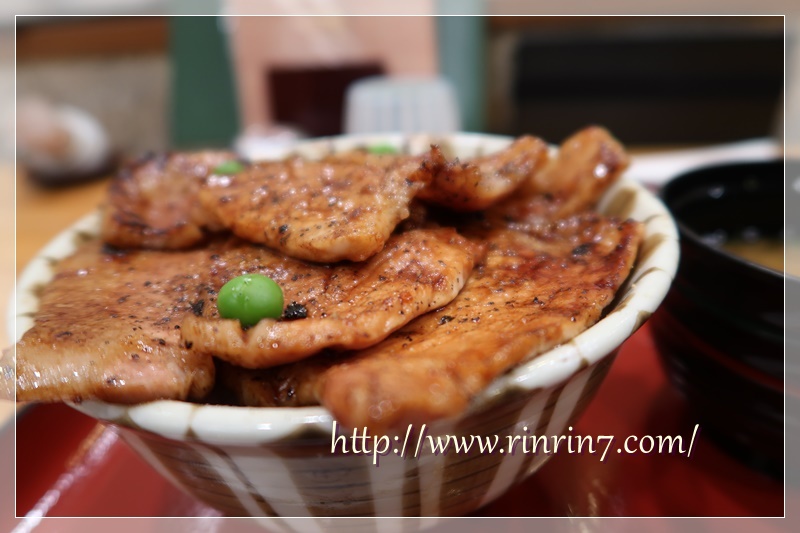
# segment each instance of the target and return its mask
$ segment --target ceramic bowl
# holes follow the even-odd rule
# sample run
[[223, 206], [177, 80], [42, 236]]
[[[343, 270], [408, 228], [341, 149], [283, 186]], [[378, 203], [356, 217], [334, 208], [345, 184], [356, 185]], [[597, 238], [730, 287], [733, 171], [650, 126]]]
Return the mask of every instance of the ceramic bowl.
[[[779, 476], [783, 469], [784, 399], [784, 273], [736, 256], [719, 247], [722, 241], [746, 237], [783, 238], [784, 165], [782, 160], [718, 165], [697, 169], [675, 178], [663, 188], [662, 197], [678, 223], [681, 241], [681, 261], [675, 281], [662, 307], [653, 318], [651, 327], [660, 353], [672, 381], [686, 395], [691, 411], [705, 432], [721, 445], [743, 459]], [[786, 284], [798, 286], [800, 280], [788, 277]]]
[[[321, 528], [325, 517], [346, 516], [438, 517], [464, 515], [489, 502], [537, 470], [550, 456], [545, 454], [504, 453], [434, 454], [427, 448], [417, 457], [412, 451], [421, 428], [412, 430], [404, 459], [392, 453], [381, 458], [376, 467], [373, 454], [332, 453], [332, 415], [322, 407], [254, 408], [194, 404], [175, 401], [160, 401], [128, 407], [87, 401], [75, 408], [117, 428], [122, 438], [174, 484], [224, 513], [237, 516], [312, 517]], [[677, 229], [663, 204], [640, 185], [623, 180], [605, 195], [598, 209], [603, 213], [642, 220], [647, 230], [634, 271], [601, 321], [565, 344], [528, 360], [493, 382], [460, 418], [438, 422], [426, 429], [428, 434], [477, 435], [560, 435], [582, 413], [600, 385], [622, 343], [648, 319], [666, 294], [678, 264]], [[22, 276], [18, 292], [17, 335], [31, 325], [27, 314], [36, 308], [34, 288], [49, 279], [51, 262], [72, 252], [76, 241], [97, 233], [97, 216], [91, 216], [63, 233], [34, 260]], [[388, 144], [411, 153], [424, 150], [433, 139], [423, 136], [384, 135], [322, 139], [298, 144], [296, 151], [311, 158], [363, 145]], [[457, 134], [435, 138], [463, 158], [499, 150], [511, 143], [511, 138], [473, 134]]]

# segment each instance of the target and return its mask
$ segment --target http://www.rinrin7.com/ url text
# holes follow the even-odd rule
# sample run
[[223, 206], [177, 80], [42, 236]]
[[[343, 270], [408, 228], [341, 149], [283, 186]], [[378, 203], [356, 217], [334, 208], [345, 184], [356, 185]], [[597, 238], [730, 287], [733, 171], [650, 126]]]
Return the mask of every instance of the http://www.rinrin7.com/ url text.
[[331, 440], [331, 453], [371, 455], [375, 466], [379, 465], [380, 458], [392, 454], [402, 457], [419, 457], [427, 453], [438, 455], [451, 453], [460, 454], [476, 453], [487, 454], [538, 454], [551, 455], [560, 453], [597, 455], [600, 461], [604, 462], [614, 454], [679, 454], [690, 458], [699, 427], [696, 423], [690, 436], [674, 435], [630, 435], [624, 438], [619, 438], [613, 435], [575, 435], [570, 425], [564, 433], [557, 435], [537, 435], [530, 432], [527, 426], [523, 426], [518, 434], [496, 435], [472, 435], [462, 434], [430, 435], [428, 425], [422, 424], [417, 432], [413, 424], [408, 426], [404, 435], [398, 434], [393, 436], [372, 434], [367, 428], [353, 429], [351, 434], [338, 434], [339, 426], [334, 421]]

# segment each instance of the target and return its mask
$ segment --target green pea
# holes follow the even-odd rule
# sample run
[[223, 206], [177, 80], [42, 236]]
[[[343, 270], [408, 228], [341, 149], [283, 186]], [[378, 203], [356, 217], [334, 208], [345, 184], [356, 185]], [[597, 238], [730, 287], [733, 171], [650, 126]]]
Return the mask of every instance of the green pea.
[[379, 155], [392, 154], [397, 154], [398, 150], [391, 145], [387, 144], [379, 144], [368, 147], [368, 151], [373, 154]]
[[283, 312], [283, 294], [279, 285], [269, 277], [258, 274], [247, 274], [232, 279], [222, 286], [218, 294], [217, 307], [222, 318], [238, 319], [243, 326], [250, 326], [254, 325], [264, 318], [280, 318]]
[[213, 174], [235, 174], [242, 171], [245, 167], [240, 161], [234, 160], [230, 160], [222, 163], [213, 169]]

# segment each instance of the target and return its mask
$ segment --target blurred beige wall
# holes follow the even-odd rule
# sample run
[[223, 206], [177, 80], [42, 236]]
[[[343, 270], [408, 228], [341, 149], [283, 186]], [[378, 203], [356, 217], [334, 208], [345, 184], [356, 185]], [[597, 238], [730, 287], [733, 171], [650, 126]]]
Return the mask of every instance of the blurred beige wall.
[[15, 68], [14, 53], [15, 44], [14, 39], [14, 32], [12, 27], [0, 28], [0, 107], [0, 155], [0, 163], [13, 161], [14, 155], [15, 111], [14, 86], [14, 72]]
[[272, 117], [268, 104], [271, 92], [266, 82], [266, 74], [272, 66], [325, 66], [375, 60], [382, 62], [388, 73], [398, 75], [428, 75], [437, 73], [437, 60], [435, 20], [429, 17], [292, 17], [233, 17], [226, 19], [232, 48], [242, 122], [244, 127], [260, 124], [271, 125]]
[[401, 1], [385, 0], [240, 0], [219, 0], [225, 13], [256, 15], [303, 15], [307, 16], [320, 15], [368, 15], [372, 16], [393, 15], [428, 15], [434, 12], [441, 0], [405, 0]]
[[558, 15], [571, 14], [619, 14], [623, 15], [632, 14], [702, 14], [775, 14], [789, 10], [795, 5], [794, 0], [768, 0], [757, 2], [750, 0], [727, 0], [723, 2], [708, 0], [670, 0], [670, 2], [643, 2], [639, 0], [606, 0], [602, 2], [587, 2], [583, 0], [562, 0], [555, 2], [544, 0], [483, 0], [487, 14], [537, 14], [541, 15], [554, 14]]

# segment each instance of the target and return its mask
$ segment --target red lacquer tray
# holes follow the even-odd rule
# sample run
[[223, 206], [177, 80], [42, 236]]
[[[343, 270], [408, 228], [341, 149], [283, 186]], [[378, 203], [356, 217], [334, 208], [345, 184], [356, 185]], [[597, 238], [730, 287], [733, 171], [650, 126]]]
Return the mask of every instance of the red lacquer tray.
[[[673, 453], [616, 453], [627, 436], [682, 435], [688, 442], [696, 423], [690, 408], [667, 379], [655, 351], [647, 325], [626, 342], [597, 396], [574, 428], [574, 435], [611, 435], [616, 439], [603, 462], [598, 455], [558, 453], [536, 474], [478, 512], [474, 516], [549, 516], [553, 517], [596, 516], [783, 516], [785, 495], [787, 507], [800, 502], [800, 490], [790, 487], [784, 495], [783, 482], [756, 471], [726, 454], [704, 436], [701, 425], [690, 455]], [[218, 516], [217, 512], [173, 487], [135, 454], [109, 429], [64, 405], [44, 405], [30, 408], [19, 416], [17, 423], [16, 513], [30, 524], [41, 517], [90, 516]], [[155, 521], [139, 521], [137, 531], [147, 531]]]

